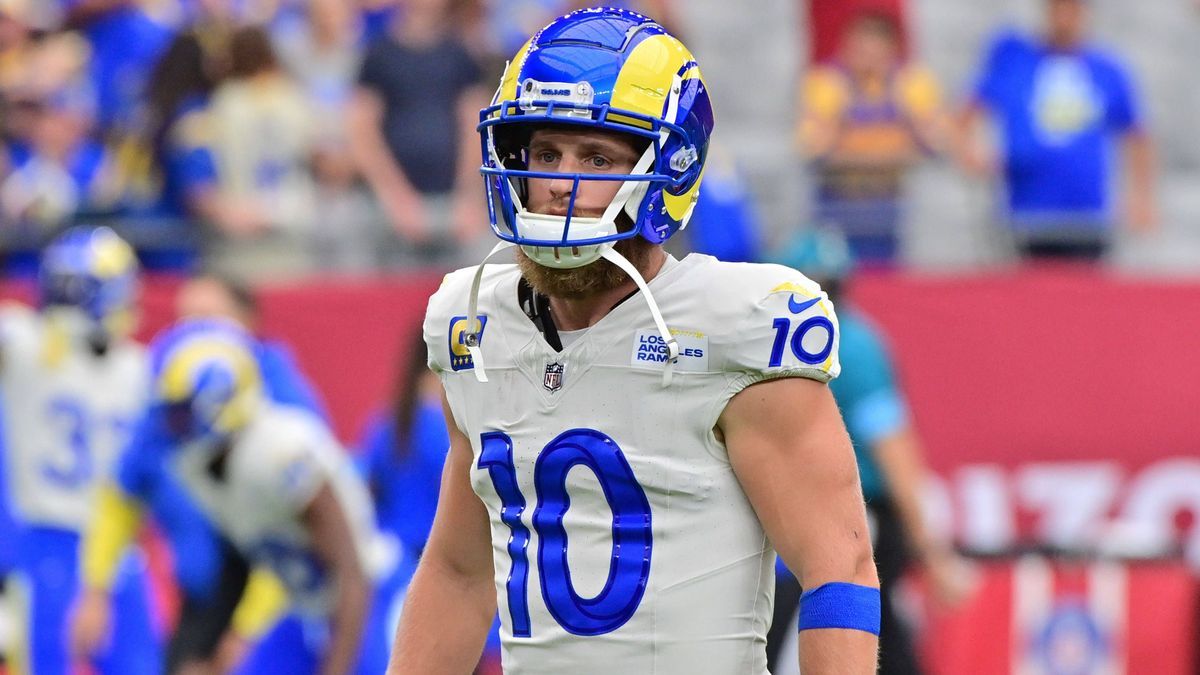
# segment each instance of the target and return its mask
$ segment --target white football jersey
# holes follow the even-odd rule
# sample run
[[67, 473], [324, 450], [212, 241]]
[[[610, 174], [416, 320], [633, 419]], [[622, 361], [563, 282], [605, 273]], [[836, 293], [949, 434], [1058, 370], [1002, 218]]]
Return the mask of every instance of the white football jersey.
[[777, 265], [731, 264], [698, 254], [680, 260], [671, 259], [648, 285], [681, 349], [670, 384], [664, 385], [666, 346], [641, 295], [628, 298], [559, 353], [552, 349], [518, 304], [519, 271], [512, 264], [488, 267], [478, 300], [484, 323], [479, 342], [488, 382], [478, 382], [463, 336], [472, 269], [451, 273], [431, 300], [424, 327], [432, 368], [442, 376], [455, 424], [471, 441], [475, 457], [471, 484], [489, 511], [505, 670], [514, 673], [766, 674], [765, 639], [771, 618], [775, 553], [733, 471], [724, 445], [713, 435], [716, 422], [730, 398], [749, 385], [771, 378], [796, 376], [826, 381], [837, 375], [837, 323], [831, 304], [818, 286], [794, 270]]
[[58, 335], [44, 316], [25, 307], [13, 305], [0, 308], [0, 407], [3, 411], [4, 447], [16, 515], [26, 524], [64, 528], [81, 533], [91, 514], [96, 487], [106, 478], [144, 408], [148, 389], [148, 366], [143, 347], [130, 340], [116, 341], [102, 358]]
[[374, 513], [367, 490], [348, 457], [322, 420], [307, 410], [265, 402], [253, 421], [237, 436], [220, 475], [210, 467], [213, 456], [206, 442], [196, 442], [182, 447], [173, 460], [185, 486], [214, 523], [248, 559], [271, 568], [288, 590], [294, 609], [312, 616], [329, 612], [333, 589], [317, 558], [302, 520], [302, 513], [323, 485], [328, 481], [348, 520], [366, 573], [373, 579], [381, 575], [389, 561], [374, 524]]

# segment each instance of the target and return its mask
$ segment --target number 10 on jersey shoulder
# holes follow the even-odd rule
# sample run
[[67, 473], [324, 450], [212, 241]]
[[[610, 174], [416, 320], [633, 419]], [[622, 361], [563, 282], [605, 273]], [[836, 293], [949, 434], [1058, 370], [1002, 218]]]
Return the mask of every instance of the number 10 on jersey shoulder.
[[[609, 436], [592, 429], [573, 429], [562, 433], [543, 448], [534, 466], [534, 485], [538, 502], [531, 521], [538, 536], [538, 575], [543, 599], [552, 616], [568, 633], [591, 636], [612, 632], [627, 622], [635, 613], [648, 583], [653, 545], [650, 505], [621, 449]], [[567, 561], [568, 540], [563, 521], [570, 504], [566, 482], [569, 471], [579, 464], [587, 467], [595, 474], [613, 515], [610, 568], [604, 588], [594, 597], [584, 598], [575, 591]], [[501, 432], [482, 433], [478, 468], [487, 470], [501, 502], [500, 518], [512, 532], [506, 549], [512, 562], [506, 588], [513, 637], [531, 637], [532, 629], [528, 605], [529, 545], [532, 535], [521, 519], [527, 505], [517, 481], [511, 438]]]

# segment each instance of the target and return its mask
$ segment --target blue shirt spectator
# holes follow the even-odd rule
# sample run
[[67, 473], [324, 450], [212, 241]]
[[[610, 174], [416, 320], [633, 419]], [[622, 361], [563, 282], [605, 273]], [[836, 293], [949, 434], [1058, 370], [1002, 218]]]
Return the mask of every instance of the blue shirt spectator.
[[[1133, 83], [1119, 57], [1086, 39], [1087, 3], [1083, 0], [1046, 0], [1046, 27], [1043, 35], [1029, 36], [1007, 29], [991, 42], [962, 124], [969, 131], [987, 113], [999, 128], [1002, 144], [998, 169], [1007, 189], [1006, 217], [1021, 251], [1028, 256], [1096, 259], [1106, 252], [1115, 223], [1120, 220], [1113, 210], [1113, 141], [1125, 140], [1130, 181], [1127, 224], [1140, 231], [1150, 230], [1156, 219], [1153, 195], [1151, 150]], [[993, 170], [992, 163], [974, 142], [963, 145], [968, 168], [987, 174]]]
[[1084, 46], [1072, 51], [1061, 51], [1016, 33], [1007, 33], [994, 40], [973, 97], [995, 115], [1004, 133], [1004, 172], [1008, 187], [1008, 202], [1016, 227], [1036, 227], [1039, 219], [1067, 214], [1100, 227], [1111, 219], [1109, 194], [1111, 139], [1140, 126], [1138, 104], [1129, 77], [1116, 57], [1098, 47]]

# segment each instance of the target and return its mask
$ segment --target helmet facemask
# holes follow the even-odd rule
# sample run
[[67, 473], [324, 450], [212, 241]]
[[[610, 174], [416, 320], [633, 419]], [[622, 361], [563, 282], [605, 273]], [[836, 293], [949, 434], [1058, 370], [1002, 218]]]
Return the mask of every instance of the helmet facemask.
[[[495, 105], [482, 111], [480, 128], [484, 157], [483, 168], [489, 213], [494, 232], [502, 239], [520, 245], [528, 258], [551, 268], [568, 269], [586, 265], [600, 258], [616, 241], [640, 235], [657, 244], [668, 236], [646, 236], [647, 211], [655, 206], [647, 196], [667, 191], [674, 192], [681, 184], [695, 182], [691, 164], [697, 164], [695, 149], [665, 158], [663, 149], [676, 145], [687, 146], [682, 128], [659, 119], [596, 105], [524, 100]], [[565, 128], [595, 129], [627, 135], [645, 144], [633, 168], [626, 174], [554, 173], [529, 171], [528, 142], [535, 128], [553, 126]], [[572, 180], [571, 196], [566, 216], [535, 213], [527, 208], [528, 180]], [[600, 216], [575, 216], [575, 202], [582, 184], [591, 181], [618, 181], [622, 183]], [[679, 90], [676, 86], [669, 107], [675, 107]]]

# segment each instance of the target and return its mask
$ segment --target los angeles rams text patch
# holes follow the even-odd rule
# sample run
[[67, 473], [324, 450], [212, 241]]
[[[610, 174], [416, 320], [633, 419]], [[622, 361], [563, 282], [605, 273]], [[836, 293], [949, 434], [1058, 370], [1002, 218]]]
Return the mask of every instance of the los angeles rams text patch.
[[[708, 368], [709, 340], [706, 334], [696, 331], [671, 328], [671, 332], [679, 346], [679, 358], [675, 367], [677, 371], [696, 372], [706, 372]], [[656, 329], [647, 329], [635, 333], [632, 347], [630, 364], [634, 367], [659, 370], [668, 359], [668, 348], [666, 342]]]

